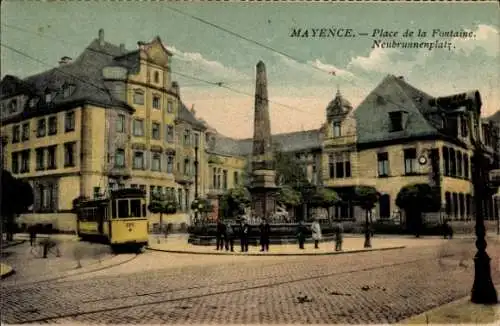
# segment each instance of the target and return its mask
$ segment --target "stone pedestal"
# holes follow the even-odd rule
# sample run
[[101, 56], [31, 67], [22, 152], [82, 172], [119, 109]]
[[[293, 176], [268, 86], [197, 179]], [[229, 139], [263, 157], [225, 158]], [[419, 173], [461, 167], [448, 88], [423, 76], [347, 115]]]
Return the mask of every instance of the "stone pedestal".
[[262, 218], [263, 217], [271, 217], [277, 211], [277, 201], [276, 203], [278, 189], [275, 183], [276, 172], [273, 170], [255, 170], [253, 173], [253, 178], [250, 190], [249, 188], [252, 198], [252, 209], [256, 217]]

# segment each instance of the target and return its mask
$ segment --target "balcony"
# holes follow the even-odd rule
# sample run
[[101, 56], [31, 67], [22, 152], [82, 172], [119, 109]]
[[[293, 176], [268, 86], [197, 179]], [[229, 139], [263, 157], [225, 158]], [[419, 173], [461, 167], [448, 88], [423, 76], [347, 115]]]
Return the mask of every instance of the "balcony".
[[174, 174], [175, 182], [182, 185], [189, 185], [193, 183], [194, 181], [194, 176], [192, 175], [185, 175], [185, 174], [178, 171], [175, 171]]
[[347, 135], [345, 136], [329, 138], [326, 138], [324, 142], [325, 146], [345, 146], [352, 145], [356, 143], [356, 136], [354, 135]]
[[216, 196], [223, 195], [226, 190], [221, 188], [222, 189], [210, 188], [208, 191], [208, 196]]
[[127, 179], [131, 177], [131, 169], [126, 167], [120, 167], [112, 166], [114, 167], [110, 167], [107, 173], [107, 174], [110, 178], [119, 179], [124, 178], [122, 179]]

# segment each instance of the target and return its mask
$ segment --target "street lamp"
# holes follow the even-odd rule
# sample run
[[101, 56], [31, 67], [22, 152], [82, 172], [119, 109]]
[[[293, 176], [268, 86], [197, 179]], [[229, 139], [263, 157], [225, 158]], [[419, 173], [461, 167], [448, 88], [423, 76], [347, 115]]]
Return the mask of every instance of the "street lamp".
[[[195, 169], [195, 195], [194, 193], [195, 201], [199, 200], [198, 199], [198, 172], [199, 174], [198, 167], [199, 163], [198, 159], [199, 141], [199, 135], [197, 134], [195, 134], [195, 148], [194, 146], [195, 152], [195, 159], [194, 163]], [[198, 209], [196, 209], [195, 212], [195, 219], [197, 222], [198, 218]]]

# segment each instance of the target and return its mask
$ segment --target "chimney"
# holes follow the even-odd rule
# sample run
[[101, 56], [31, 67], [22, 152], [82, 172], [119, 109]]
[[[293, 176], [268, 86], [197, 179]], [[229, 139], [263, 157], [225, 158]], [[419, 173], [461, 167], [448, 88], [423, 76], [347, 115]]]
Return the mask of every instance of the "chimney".
[[119, 47], [120, 47], [120, 51], [123, 52], [125, 52], [125, 44], [123, 43], [121, 43]]
[[65, 56], [60, 59], [59, 64], [60, 66], [68, 64], [72, 62], [72, 58], [68, 57], [69, 56]]
[[104, 46], [104, 31], [101, 27], [101, 29], [99, 29], [98, 36], [100, 46]]
[[193, 103], [191, 107], [191, 113], [194, 115], [192, 116], [196, 116], [195, 106]]

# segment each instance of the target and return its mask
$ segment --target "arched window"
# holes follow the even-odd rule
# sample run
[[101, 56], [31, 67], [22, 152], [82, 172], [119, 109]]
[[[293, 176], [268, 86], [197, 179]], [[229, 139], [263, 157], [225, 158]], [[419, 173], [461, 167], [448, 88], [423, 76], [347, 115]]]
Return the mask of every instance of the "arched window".
[[160, 81], [160, 76], [158, 71], [155, 71], [154, 74], [154, 81], [155, 83], [159, 83]]
[[379, 217], [382, 218], [390, 218], [391, 209], [390, 204], [390, 197], [388, 194], [384, 194], [380, 196], [379, 201]]

